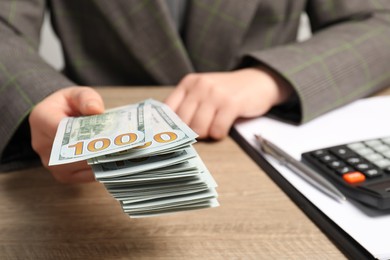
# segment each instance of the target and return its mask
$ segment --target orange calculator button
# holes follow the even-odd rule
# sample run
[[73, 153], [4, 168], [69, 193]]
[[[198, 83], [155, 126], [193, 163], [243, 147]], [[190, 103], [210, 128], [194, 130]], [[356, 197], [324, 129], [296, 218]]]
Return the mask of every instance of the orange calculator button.
[[366, 179], [364, 174], [360, 172], [356, 171], [357, 172], [353, 172], [347, 173], [343, 175], [343, 179], [347, 182], [351, 184], [353, 184], [365, 181], [365, 179]]

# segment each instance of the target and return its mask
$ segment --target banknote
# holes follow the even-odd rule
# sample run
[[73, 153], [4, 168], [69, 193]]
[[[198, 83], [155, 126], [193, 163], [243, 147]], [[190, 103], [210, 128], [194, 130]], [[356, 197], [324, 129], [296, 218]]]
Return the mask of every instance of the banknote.
[[185, 206], [190, 206], [197, 208], [200, 206], [198, 204], [206, 205], [208, 207], [215, 207], [219, 205], [215, 199], [219, 196], [214, 189], [209, 189], [205, 191], [193, 194], [187, 195], [176, 196], [171, 198], [167, 198], [157, 199], [145, 202], [144, 201], [128, 204], [123, 204], [122, 207], [124, 211], [134, 217], [143, 215], [168, 213], [173, 211], [183, 210], [183, 209], [187, 210], [190, 208], [185, 208]]
[[[146, 217], [157, 216], [162, 214], [173, 213], [185, 210], [191, 210], [218, 206], [217, 195], [216, 190], [217, 184], [193, 147], [188, 150], [182, 151], [168, 155], [152, 157], [146, 160], [134, 160], [120, 161], [118, 166], [115, 162], [105, 163], [92, 166], [98, 180], [104, 184], [107, 190], [114, 198], [120, 202], [123, 210], [131, 217]], [[103, 173], [105, 178], [100, 178], [102, 175]], [[174, 162], [179, 160], [179, 164]]]
[[194, 161], [198, 158], [193, 158], [184, 162], [172, 165], [158, 169], [146, 170], [136, 174], [130, 176], [126, 176], [114, 177], [106, 178], [102, 181], [106, 187], [110, 187], [136, 184], [144, 182], [144, 183], [163, 182], [166, 180], [170, 182], [177, 180], [187, 179], [189, 177], [199, 174], [199, 169], [197, 165]]
[[193, 145], [196, 141], [197, 134], [182, 121], [166, 104], [149, 99], [138, 103], [109, 110], [105, 114], [85, 117], [69, 117], [62, 120], [58, 128], [53, 145], [49, 165], [56, 165], [86, 160], [91, 166], [96, 180], [102, 183], [107, 190], [120, 204], [124, 212], [131, 217], [148, 217], [177, 212], [218, 206], [216, 188], [217, 184], [196, 151]]
[[152, 217], [159, 216], [167, 214], [171, 214], [180, 212], [184, 211], [195, 210], [218, 207], [220, 205], [217, 199], [215, 198], [210, 198], [203, 201], [195, 202], [193, 203], [183, 204], [176, 206], [168, 207], [161, 209], [156, 209], [144, 210], [137, 212], [124, 210], [124, 212], [128, 214], [132, 218], [139, 218]]
[[93, 165], [92, 166], [96, 179], [99, 180], [106, 178], [110, 178], [122, 176], [127, 176], [138, 173], [148, 170], [156, 169], [180, 163], [188, 160], [195, 157], [198, 154], [192, 149], [186, 149], [186, 150], [165, 155], [160, 155], [147, 157], [140, 159], [132, 159], [101, 164]]
[[56, 165], [75, 162], [107, 154], [115, 153], [135, 147], [144, 145], [152, 140], [151, 114], [150, 110], [151, 106], [150, 102], [147, 100], [139, 103], [121, 107], [106, 111], [104, 114], [80, 117], [66, 117], [60, 122], [53, 145], [49, 163], [49, 165]]
[[150, 199], [149, 195], [150, 196], [159, 195], [163, 193], [168, 194], [175, 192], [189, 191], [196, 190], [202, 190], [208, 187], [204, 182], [189, 181], [187, 182], [181, 182], [169, 183], [153, 185], [144, 185], [131, 189], [124, 188], [108, 189], [109, 192], [113, 194], [114, 197], [118, 199], [123, 200], [131, 199], [140, 197]]
[[90, 159], [87, 163], [92, 164], [105, 163], [115, 161], [125, 160], [134, 158], [143, 157], [150, 155], [162, 154], [187, 148], [196, 141], [194, 140], [198, 135], [179, 118], [167, 105], [155, 100], [149, 100], [151, 107], [151, 121], [153, 134], [153, 138], [151, 141], [140, 147], [136, 147], [132, 149], [122, 151], [118, 153], [112, 153]]

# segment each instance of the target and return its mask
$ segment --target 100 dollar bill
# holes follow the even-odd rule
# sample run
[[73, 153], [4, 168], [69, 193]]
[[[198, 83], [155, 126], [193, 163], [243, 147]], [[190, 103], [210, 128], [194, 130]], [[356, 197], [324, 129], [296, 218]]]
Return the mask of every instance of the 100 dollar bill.
[[91, 116], [77, 117], [69, 117], [65, 118], [60, 122], [53, 145], [50, 158], [49, 165], [56, 165], [80, 161], [106, 154], [115, 153], [135, 147], [144, 145], [152, 140], [150, 103], [148, 100], [139, 103], [109, 110], [103, 114]]
[[152, 106], [151, 111], [151, 116], [153, 137], [151, 141], [140, 147], [136, 147], [132, 149], [122, 151], [118, 153], [112, 153], [90, 159], [87, 163], [91, 164], [106, 163], [108, 162], [125, 160], [159, 154], [167, 153], [188, 148], [196, 141], [195, 139], [198, 135], [189, 127], [166, 105], [155, 100], [149, 100]]

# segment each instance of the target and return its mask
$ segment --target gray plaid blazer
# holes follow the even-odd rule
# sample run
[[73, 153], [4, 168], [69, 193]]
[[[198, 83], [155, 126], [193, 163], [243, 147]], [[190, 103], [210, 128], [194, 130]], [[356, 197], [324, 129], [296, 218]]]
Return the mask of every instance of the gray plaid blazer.
[[[295, 88], [297, 102], [274, 110], [281, 116], [291, 115], [292, 119], [300, 123], [308, 121], [330, 110], [390, 85], [390, 0], [189, 0], [182, 31], [177, 31], [165, 2], [161, 0], [28, 0], [22, 1], [0, 0], [0, 154], [3, 164], [30, 152], [28, 123], [25, 119], [35, 104], [51, 93], [61, 88], [72, 85], [175, 85], [187, 72], [228, 71], [247, 66], [262, 64], [274, 70]], [[62, 43], [66, 65], [63, 72], [59, 73], [44, 62], [37, 53], [40, 31], [44, 12], [47, 8], [51, 11], [54, 28]], [[300, 15], [304, 10], [308, 13], [314, 35], [311, 39], [297, 44], [296, 39]]]

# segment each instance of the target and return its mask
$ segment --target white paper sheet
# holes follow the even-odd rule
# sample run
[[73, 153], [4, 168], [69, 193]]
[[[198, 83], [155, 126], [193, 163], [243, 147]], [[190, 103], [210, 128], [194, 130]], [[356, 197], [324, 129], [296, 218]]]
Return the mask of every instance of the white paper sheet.
[[[265, 117], [238, 122], [235, 126], [236, 130], [254, 147], [260, 150], [254, 138], [254, 134], [259, 134], [273, 142], [295, 158], [300, 159], [303, 152], [335, 145], [381, 137], [390, 136], [390, 97], [385, 96], [362, 99], [324, 115], [312, 121], [300, 126], [291, 125]], [[341, 203], [337, 202], [316, 189], [288, 169], [278, 163], [269, 156], [264, 157], [296, 188], [308, 199], [376, 258], [381, 259], [390, 259], [390, 211], [383, 212], [372, 209], [350, 200]]]

